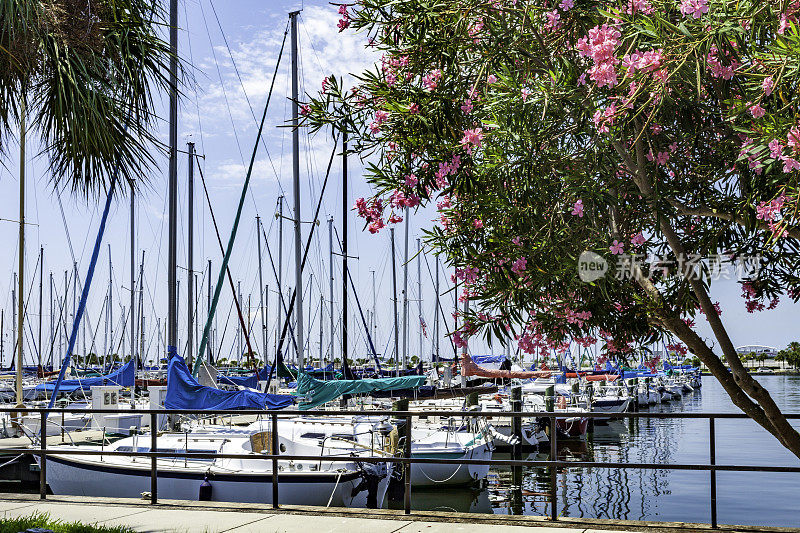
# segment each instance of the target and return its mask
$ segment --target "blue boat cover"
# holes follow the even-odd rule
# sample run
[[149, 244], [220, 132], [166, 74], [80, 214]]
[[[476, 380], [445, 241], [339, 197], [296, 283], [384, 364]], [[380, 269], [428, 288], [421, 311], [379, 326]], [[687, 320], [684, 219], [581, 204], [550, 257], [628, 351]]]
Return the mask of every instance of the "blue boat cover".
[[501, 363], [506, 359], [506, 355], [475, 355], [470, 357], [477, 365]]
[[241, 386], [254, 389], [258, 389], [258, 376], [254, 375], [246, 376], [228, 376], [220, 374], [217, 379], [218, 383], [223, 383], [231, 385]]
[[[71, 392], [82, 389], [88, 391], [92, 386], [115, 385], [126, 387], [133, 387], [135, 383], [135, 361], [131, 360], [118, 370], [108, 375], [77, 379], [63, 380], [59, 389], [60, 391]], [[36, 386], [36, 390], [50, 392], [54, 390], [56, 382], [54, 381], [40, 384]]]
[[427, 376], [408, 376], [374, 379], [320, 381], [302, 372], [298, 378], [296, 394], [308, 397], [308, 401], [301, 401], [299, 406], [300, 410], [310, 409], [314, 407], [333, 400], [345, 394], [364, 394], [379, 391], [387, 391], [417, 388], [424, 384]]
[[262, 393], [249, 390], [235, 391], [225, 391], [200, 385], [192, 376], [185, 363], [184, 359], [177, 355], [173, 355], [168, 366], [167, 387], [165, 402], [165, 409], [204, 410], [268, 409], [283, 409], [293, 404], [294, 398], [288, 395], [275, 395]]

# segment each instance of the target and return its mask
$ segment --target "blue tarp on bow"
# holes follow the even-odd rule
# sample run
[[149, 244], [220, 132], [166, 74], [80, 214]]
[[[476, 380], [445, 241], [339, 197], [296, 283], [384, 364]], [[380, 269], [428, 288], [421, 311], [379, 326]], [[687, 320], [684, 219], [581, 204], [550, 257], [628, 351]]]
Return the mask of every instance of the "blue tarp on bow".
[[[82, 389], [88, 391], [92, 386], [115, 385], [126, 387], [133, 387], [135, 383], [135, 361], [131, 360], [118, 370], [108, 375], [77, 379], [63, 380], [59, 389], [60, 391], [71, 392]], [[36, 390], [41, 391], [52, 392], [55, 388], [55, 381], [36, 385]]]
[[262, 393], [249, 390], [233, 391], [225, 391], [200, 385], [192, 376], [185, 363], [184, 359], [177, 355], [173, 355], [169, 362], [165, 403], [165, 409], [188, 410], [192, 409], [203, 410], [267, 409], [283, 409], [293, 404], [294, 397], [286, 395], [275, 395]]

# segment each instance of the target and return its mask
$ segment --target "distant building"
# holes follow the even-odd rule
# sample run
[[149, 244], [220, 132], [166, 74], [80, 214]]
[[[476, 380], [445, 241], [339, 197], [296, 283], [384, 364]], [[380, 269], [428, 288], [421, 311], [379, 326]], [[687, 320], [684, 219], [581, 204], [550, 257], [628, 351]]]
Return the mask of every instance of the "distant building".
[[736, 347], [736, 352], [742, 356], [753, 353], [758, 356], [763, 354], [767, 358], [762, 362], [752, 359], [746, 362], [746, 366], [751, 367], [764, 367], [776, 369], [783, 368], [784, 362], [774, 361], [779, 349], [764, 345], [745, 345]]

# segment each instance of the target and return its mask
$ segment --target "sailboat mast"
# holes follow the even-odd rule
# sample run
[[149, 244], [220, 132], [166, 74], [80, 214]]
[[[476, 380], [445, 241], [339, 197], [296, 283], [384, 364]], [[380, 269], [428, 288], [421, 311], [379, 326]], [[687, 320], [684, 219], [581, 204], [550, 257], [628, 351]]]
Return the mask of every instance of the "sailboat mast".
[[423, 335], [422, 324], [423, 320], [422, 313], [422, 303], [421, 280], [421, 241], [418, 237], [417, 242], [417, 263], [418, 289], [417, 296], [418, 300], [419, 340], [419, 349], [418, 356], [420, 360], [422, 360], [423, 352]]
[[[277, 315], [276, 344], [278, 341], [278, 330], [282, 322], [282, 315], [283, 311], [282, 307], [283, 289], [282, 279], [283, 261], [283, 224], [284, 220], [283, 215], [283, 205], [284, 197], [279, 195], [278, 200], [278, 266], [277, 264], [278, 282]], [[277, 361], [277, 353], [276, 355], [275, 361]]]
[[[372, 282], [372, 302], [371, 325], [371, 333], [375, 339], [377, 334], [376, 309], [376, 293], [375, 274], [375, 270], [371, 270]], [[374, 352], [373, 357], [378, 356]]]
[[177, 346], [177, 135], [178, 107], [177, 97], [178, 45], [178, 0], [170, 0], [170, 44], [169, 77], [170, 82], [169, 99], [169, 162], [168, 185], [168, 209], [169, 215], [168, 244], [168, 276], [167, 283], [168, 307], [166, 345], [172, 348]]
[[439, 357], [439, 339], [440, 335], [439, 326], [439, 311], [440, 307], [439, 298], [440, 291], [439, 270], [439, 259], [437, 254], [435, 261], [435, 285], [436, 303], [434, 311], [434, 354], [433, 361], [438, 363]]
[[39, 273], [39, 308], [38, 321], [37, 360], [38, 367], [42, 368], [42, 322], [43, 300], [43, 247], [40, 246]]
[[405, 225], [404, 248], [403, 281], [403, 329], [402, 333], [403, 347], [402, 360], [404, 369], [408, 367], [408, 269], [409, 221], [409, 208], [405, 209]]
[[[212, 265], [211, 260], [208, 260], [208, 270], [207, 297], [207, 312], [210, 312], [211, 305], [212, 281], [211, 279], [212, 269], [211, 270]], [[209, 362], [209, 364], [213, 364], [212, 353], [212, 346], [214, 339], [213, 334], [211, 331], [209, 334], [209, 340], [207, 344], [207, 359]]]
[[[110, 360], [112, 366], [114, 362], [114, 358], [113, 354], [114, 350], [113, 314], [113, 293], [112, 276], [113, 272], [111, 251], [110, 244], [108, 244], [109, 260], [109, 279], [108, 292], [109, 296], [108, 305], [109, 335], [109, 350], [107, 353], [107, 358], [106, 363]], [[77, 283], [77, 279], [74, 279], [73, 288]]]
[[348, 206], [348, 179], [347, 156], [347, 132], [346, 127], [342, 127], [342, 134], [342, 233], [342, 269], [343, 273], [342, 280], [342, 344], [343, 362], [348, 360], [348, 266], [347, 262], [348, 256], [347, 224]]
[[265, 362], [267, 361], [266, 354], [267, 352], [266, 325], [264, 299], [264, 289], [262, 267], [261, 234], [261, 227], [260, 218], [257, 214], [256, 219], [256, 229], [258, 248], [258, 268], [259, 290], [259, 302], [261, 334], [262, 345], [261, 354]]
[[130, 320], [131, 324], [130, 337], [131, 360], [137, 360], [136, 368], [139, 369], [138, 360], [136, 353], [136, 333], [137, 317], [135, 309], [135, 292], [136, 288], [135, 275], [135, 195], [133, 186], [131, 186], [130, 195], [131, 193], [130, 202]]
[[17, 362], [15, 376], [15, 387], [17, 406], [21, 407], [23, 404], [22, 371], [24, 351], [24, 344], [23, 340], [24, 334], [24, 308], [23, 304], [24, 286], [25, 244], [25, 161], [26, 135], [26, 111], [23, 106], [20, 118], [20, 161], [19, 174], [20, 178], [19, 211], [19, 224], [18, 283], [17, 292], [18, 296], [17, 305], [17, 312], [19, 316], [17, 342]]
[[187, 260], [187, 350], [188, 366], [191, 368], [193, 364], [193, 338], [194, 330], [193, 326], [194, 314], [194, 299], [193, 282], [192, 278], [194, 274], [193, 265], [193, 249], [194, 189], [193, 171], [194, 167], [194, 150], [195, 146], [193, 142], [187, 142], [188, 162], [188, 211], [187, 215], [188, 227], [187, 250], [188, 257]]
[[330, 314], [329, 334], [330, 336], [330, 356], [331, 360], [335, 360], [334, 341], [335, 336], [334, 307], [334, 269], [333, 262], [334, 258], [333, 243], [333, 217], [331, 216], [328, 221], [329, 231], [329, 280]]
[[303, 304], [302, 265], [301, 222], [299, 151], [298, 105], [299, 90], [298, 81], [298, 63], [297, 22], [299, 11], [290, 12], [292, 53], [291, 67], [292, 73], [292, 101], [291, 106], [292, 110], [293, 172], [294, 220], [295, 287], [296, 301], [295, 309], [297, 349], [297, 364], [300, 369], [304, 368], [304, 337]]
[[394, 229], [393, 226], [390, 231], [392, 266], [393, 305], [394, 313], [394, 352], [395, 366], [397, 366], [397, 360], [399, 356], [399, 335], [398, 320], [397, 297], [396, 257], [395, 246], [395, 238]]

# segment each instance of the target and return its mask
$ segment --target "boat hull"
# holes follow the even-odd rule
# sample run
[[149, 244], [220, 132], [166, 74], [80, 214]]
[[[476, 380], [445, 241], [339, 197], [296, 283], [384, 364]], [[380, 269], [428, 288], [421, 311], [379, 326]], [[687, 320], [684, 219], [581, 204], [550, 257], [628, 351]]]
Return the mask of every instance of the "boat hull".
[[[132, 498], [141, 498], [142, 494], [151, 490], [150, 463], [142, 459], [141, 468], [102, 463], [102, 461], [88, 461], [72, 456], [51, 456], [47, 462], [47, 480], [54, 494]], [[158, 475], [158, 497], [163, 499], [198, 500], [200, 486], [207, 478], [212, 487], [211, 501], [272, 504], [272, 473], [246, 473], [216, 472], [212, 469], [177, 469], [160, 467]], [[361, 473], [357, 471], [338, 472], [279, 473], [279, 503], [297, 505], [355, 507], [368, 507], [368, 490]], [[379, 507], [383, 500], [388, 484], [388, 476], [384, 475], [378, 483], [376, 500]]]

